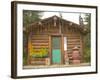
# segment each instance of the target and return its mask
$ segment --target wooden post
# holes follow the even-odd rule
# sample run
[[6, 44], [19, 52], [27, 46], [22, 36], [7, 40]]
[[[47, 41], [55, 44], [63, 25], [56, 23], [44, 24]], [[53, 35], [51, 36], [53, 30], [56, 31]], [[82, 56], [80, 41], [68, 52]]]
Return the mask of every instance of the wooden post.
[[50, 64], [52, 64], [52, 59], [51, 48], [51, 35], [49, 35], [49, 54], [50, 60]]
[[32, 47], [31, 38], [31, 34], [29, 34], [28, 37], [28, 52], [27, 50], [28, 54], [28, 57], [27, 62], [29, 66], [30, 63], [30, 53], [32, 53]]
[[64, 64], [64, 38], [62, 34], [61, 37], [61, 64]]

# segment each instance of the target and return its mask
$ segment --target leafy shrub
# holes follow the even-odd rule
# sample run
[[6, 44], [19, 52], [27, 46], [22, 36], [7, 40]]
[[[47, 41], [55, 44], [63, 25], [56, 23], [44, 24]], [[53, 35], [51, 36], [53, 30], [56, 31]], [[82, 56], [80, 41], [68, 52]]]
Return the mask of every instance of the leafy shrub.
[[41, 58], [48, 57], [48, 49], [46, 48], [42, 48], [38, 50], [33, 49], [33, 50], [30, 56], [36, 58]]
[[23, 51], [23, 65], [26, 65], [27, 63], [27, 56], [25, 48]]
[[90, 62], [91, 60], [91, 56], [90, 52], [91, 54], [90, 48], [85, 48], [84, 51], [84, 62]]

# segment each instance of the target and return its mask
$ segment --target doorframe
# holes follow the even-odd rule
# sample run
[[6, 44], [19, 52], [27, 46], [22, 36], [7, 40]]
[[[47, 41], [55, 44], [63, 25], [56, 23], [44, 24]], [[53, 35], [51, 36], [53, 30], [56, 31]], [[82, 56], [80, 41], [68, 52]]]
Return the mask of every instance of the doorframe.
[[63, 37], [64, 39], [63, 34], [52, 34], [50, 35], [49, 36], [49, 50], [50, 62], [51, 66], [52, 64], [52, 47], [51, 42], [52, 44], [52, 38], [53, 36], [58, 37], [56, 36], [61, 37], [60, 39], [61, 43], [61, 63], [59, 64], [64, 64], [64, 44], [63, 46], [64, 42], [64, 41]]

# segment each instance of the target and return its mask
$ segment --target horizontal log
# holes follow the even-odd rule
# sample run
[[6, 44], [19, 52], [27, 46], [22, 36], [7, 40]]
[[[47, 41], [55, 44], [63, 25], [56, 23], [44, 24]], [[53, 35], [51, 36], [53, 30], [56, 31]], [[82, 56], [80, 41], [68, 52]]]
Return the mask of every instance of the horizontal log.
[[[41, 47], [39, 48], [36, 47], [32, 49], [39, 51], [41, 49], [43, 49]], [[46, 47], [46, 49], [50, 49], [48, 48]]]
[[70, 49], [71, 49], [77, 45], [68, 45], [67, 48]]
[[42, 37], [32, 37], [32, 40], [48, 40], [50, 38], [48, 37], [44, 37], [40, 36]]
[[33, 35], [30, 37], [50, 37], [47, 35]]
[[45, 48], [49, 48], [49, 46], [33, 46], [34, 49], [38, 49]]
[[82, 40], [78, 37], [67, 37], [68, 40]]
[[78, 39], [67, 39], [68, 42], [80, 42], [82, 40]]
[[45, 58], [31, 58], [32, 61], [45, 61]]
[[80, 45], [79, 41], [78, 43], [73, 42], [71, 43], [67, 43], [67, 45]]
[[68, 40], [67, 43], [80, 43], [82, 41], [78, 40], [80, 41], [76, 40], [72, 40], [74, 41]]
[[[67, 45], [69, 49], [71, 47], [75, 47], [76, 45]], [[82, 45], [77, 45], [77, 46], [81, 46]]]
[[81, 45], [81, 43], [79, 42], [68, 42], [67, 45], [69, 46], [72, 45], [70, 46], [75, 45]]
[[32, 43], [48, 43], [50, 41], [48, 40], [32, 40]]
[[33, 65], [45, 65], [46, 64], [45, 61], [30, 61], [30, 64]]
[[43, 36], [44, 37], [48, 37], [48, 35], [34, 35], [33, 33], [32, 37], [39, 37]]
[[50, 44], [48, 43], [32, 43], [33, 46], [42, 46], [40, 45], [44, 46], [48, 46]]
[[64, 34], [64, 36], [80, 36], [80, 34], [78, 33], [71, 33], [73, 32]]

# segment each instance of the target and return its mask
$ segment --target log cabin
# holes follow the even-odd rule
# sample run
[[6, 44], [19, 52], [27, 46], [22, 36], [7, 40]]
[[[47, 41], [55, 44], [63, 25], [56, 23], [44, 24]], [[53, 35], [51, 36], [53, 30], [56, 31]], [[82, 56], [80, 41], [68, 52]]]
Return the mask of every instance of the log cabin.
[[[54, 16], [46, 18], [36, 22], [34, 22], [28, 26], [27, 31], [27, 54], [28, 52], [27, 57], [28, 55], [27, 61], [30, 66], [32, 63], [32, 59], [30, 59], [30, 54], [32, 53], [32, 49], [36, 51], [37, 49], [37, 51], [41, 49], [42, 48], [46, 48], [48, 51], [48, 56], [50, 65], [57, 64], [65, 64], [66, 62], [65, 58], [68, 58], [68, 61], [71, 57], [71, 50], [75, 47], [77, 46], [79, 49], [79, 53], [80, 51], [81, 56], [83, 55], [84, 43], [84, 36], [86, 32], [85, 31], [84, 26], [82, 26], [79, 24], [77, 24], [73, 22], [69, 21], [55, 15]], [[65, 57], [66, 53], [69, 56]], [[38, 63], [43, 61], [41, 60], [39, 61], [38, 62]], [[35, 61], [36, 60], [33, 60], [33, 64]], [[82, 57], [81, 58], [82, 61]]]

